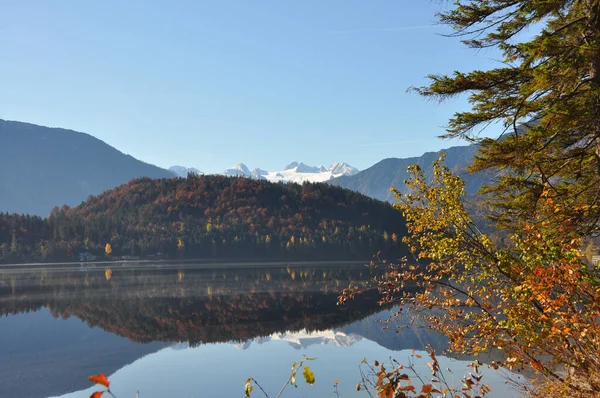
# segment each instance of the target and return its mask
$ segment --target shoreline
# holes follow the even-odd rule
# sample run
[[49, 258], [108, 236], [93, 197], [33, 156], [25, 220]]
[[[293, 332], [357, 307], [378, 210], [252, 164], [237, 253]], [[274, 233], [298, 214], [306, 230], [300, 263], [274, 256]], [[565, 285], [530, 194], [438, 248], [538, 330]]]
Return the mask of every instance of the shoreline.
[[188, 260], [129, 260], [111, 261], [77, 262], [35, 263], [5, 264], [0, 265], [0, 272], [5, 271], [24, 271], [47, 270], [85, 270], [104, 269], [112, 267], [117, 267], [120, 269], [143, 269], [190, 268], [218, 269], [223, 268], [235, 269], [236, 268], [257, 268], [300, 267], [306, 266], [317, 267], [336, 266], [334, 267], [367, 265], [369, 261], [359, 260], [346, 260], [327, 261], [305, 260], [288, 261], [266, 260], [253, 260], [245, 261], [202, 259], [190, 259]]

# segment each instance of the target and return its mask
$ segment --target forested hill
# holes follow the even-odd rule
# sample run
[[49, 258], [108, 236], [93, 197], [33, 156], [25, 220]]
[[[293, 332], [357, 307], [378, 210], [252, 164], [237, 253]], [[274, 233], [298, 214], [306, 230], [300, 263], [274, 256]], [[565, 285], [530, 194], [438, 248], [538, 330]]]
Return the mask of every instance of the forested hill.
[[63, 204], [76, 205], [87, 199], [89, 195], [94, 195], [138, 177], [165, 178], [174, 176], [171, 172], [143, 162], [121, 152], [102, 141], [87, 134], [59, 128], [51, 128], [30, 124], [0, 119], [0, 179], [2, 183], [0, 190], [0, 212], [10, 212], [36, 214], [44, 217], [49, 215], [52, 208]]
[[397, 258], [405, 252], [400, 242], [406, 231], [402, 215], [388, 204], [345, 189], [321, 183], [305, 185], [272, 183], [266, 181], [210, 175], [154, 180], [147, 178], [138, 179], [94, 197], [76, 207], [55, 209], [47, 219], [4, 214], [0, 218], [0, 254], [3, 262], [22, 261], [75, 259], [83, 251], [102, 257], [108, 244], [111, 250], [108, 257], [125, 256], [151, 256], [201, 258], [205, 257], [244, 258], [368, 259], [380, 250]]

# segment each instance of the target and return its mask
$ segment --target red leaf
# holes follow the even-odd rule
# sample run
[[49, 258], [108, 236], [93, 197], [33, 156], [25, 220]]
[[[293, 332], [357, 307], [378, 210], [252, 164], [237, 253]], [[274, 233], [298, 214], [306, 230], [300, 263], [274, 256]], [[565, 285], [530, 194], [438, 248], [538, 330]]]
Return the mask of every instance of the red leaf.
[[542, 371], [544, 367], [543, 367], [542, 363], [536, 360], [532, 360], [531, 364], [533, 368], [537, 370], [538, 371]]
[[94, 392], [89, 398], [100, 398], [104, 393], [104, 391], [96, 391], [98, 392]]
[[[108, 388], [109, 388], [110, 382], [104, 373], [99, 373], [101, 374], [93, 375], [88, 377], [88, 380], [94, 383], [102, 385]], [[93, 397], [96, 398], [98, 397]]]

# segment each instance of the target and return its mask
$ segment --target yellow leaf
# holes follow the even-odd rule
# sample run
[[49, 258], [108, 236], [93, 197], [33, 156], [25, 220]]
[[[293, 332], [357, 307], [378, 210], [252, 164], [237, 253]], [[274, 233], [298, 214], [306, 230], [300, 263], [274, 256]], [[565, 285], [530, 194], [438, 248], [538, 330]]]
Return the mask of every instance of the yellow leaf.
[[315, 381], [315, 376], [308, 366], [304, 366], [303, 377], [304, 375], [305, 380], [309, 385], [313, 385]]
[[251, 393], [253, 390], [252, 382], [252, 378], [250, 378], [246, 381], [245, 388], [245, 396], [246, 398], [250, 398]]

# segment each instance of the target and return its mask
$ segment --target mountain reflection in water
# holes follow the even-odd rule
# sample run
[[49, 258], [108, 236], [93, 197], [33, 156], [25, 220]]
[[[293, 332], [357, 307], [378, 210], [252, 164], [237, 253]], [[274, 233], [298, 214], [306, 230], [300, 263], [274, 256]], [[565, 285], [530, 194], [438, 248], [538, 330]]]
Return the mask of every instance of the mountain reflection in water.
[[[245, 379], [289, 357], [274, 348], [283, 344], [296, 352], [297, 360], [305, 350], [319, 346], [348, 347], [374, 342], [381, 348], [392, 350], [421, 349], [428, 343], [441, 350], [445, 340], [422, 329], [406, 329], [399, 335], [391, 331], [383, 331], [378, 319], [390, 317], [390, 309], [378, 306], [378, 293], [370, 287], [374, 271], [363, 266], [338, 264], [270, 264], [264, 267], [236, 265], [225, 268], [221, 265], [196, 267], [186, 264], [176, 264], [133, 266], [88, 264], [80, 266], [46, 267], [33, 270], [19, 269], [0, 269], [0, 308], [4, 317], [0, 319], [0, 397], [48, 397], [88, 388], [87, 375], [101, 372], [120, 374], [131, 367], [122, 368], [148, 354], [154, 353], [148, 359], [166, 356], [162, 370], [165, 387], [171, 378], [180, 380], [181, 367], [169, 361], [180, 361], [168, 353], [181, 352], [186, 358], [193, 352], [219, 362], [230, 360], [246, 364], [248, 370], [212, 376], [224, 383], [239, 385], [240, 396]], [[366, 293], [342, 306], [337, 305], [337, 296], [351, 281], [366, 289]], [[323, 367], [321, 376], [336, 374], [336, 368], [326, 368], [327, 355], [323, 353], [315, 368]], [[194, 396], [218, 396], [217, 392], [206, 390]], [[140, 397], [162, 396], [156, 388]], [[135, 388], [126, 381], [120, 381], [122, 388]], [[175, 397], [173, 388], [162, 393]], [[372, 349], [360, 355], [370, 357]], [[128, 378], [135, 380], [139, 377], [131, 373]], [[198, 374], [211, 370], [198, 368]], [[287, 377], [281, 374], [275, 384]], [[187, 389], [181, 396], [190, 397]], [[209, 366], [199, 362], [193, 366]], [[169, 351], [161, 350], [170, 344]], [[233, 348], [238, 354], [227, 351]]]

